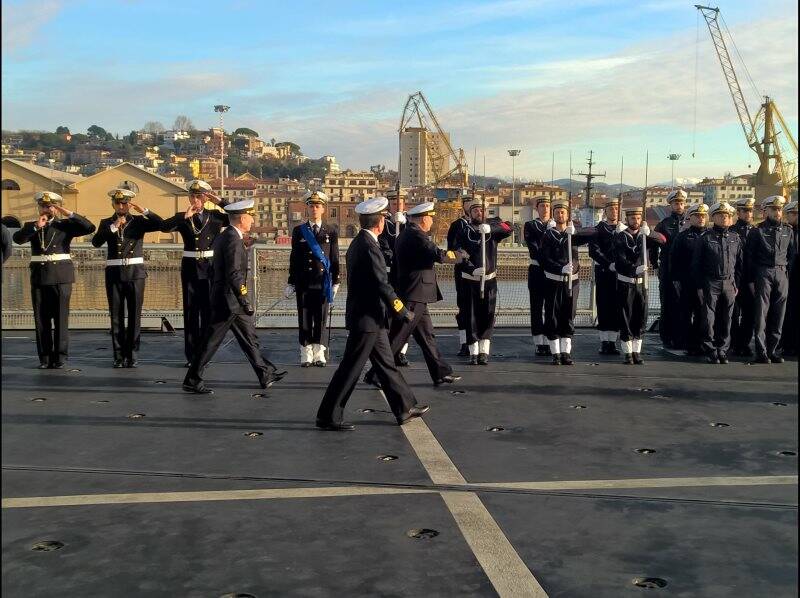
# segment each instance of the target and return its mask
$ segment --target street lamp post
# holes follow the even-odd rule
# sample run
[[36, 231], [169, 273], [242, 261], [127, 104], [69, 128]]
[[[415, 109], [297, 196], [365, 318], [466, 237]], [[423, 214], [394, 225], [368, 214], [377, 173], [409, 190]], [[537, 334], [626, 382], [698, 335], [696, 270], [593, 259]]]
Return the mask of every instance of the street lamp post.
[[224, 147], [225, 143], [224, 134], [224, 125], [223, 116], [225, 112], [229, 111], [230, 107], [225, 105], [214, 105], [214, 111], [219, 113], [221, 136], [221, 157], [220, 180], [220, 197], [224, 198]]
[[509, 149], [508, 153], [512, 158], [512, 194], [511, 198], [512, 200], [512, 216], [511, 220], [512, 226], [511, 243], [513, 247], [515, 240], [515, 159], [522, 151], [518, 149]]
[[667, 157], [671, 162], [672, 174], [672, 189], [676, 188], [675, 187], [675, 164], [677, 160], [681, 157], [681, 154], [670, 153]]

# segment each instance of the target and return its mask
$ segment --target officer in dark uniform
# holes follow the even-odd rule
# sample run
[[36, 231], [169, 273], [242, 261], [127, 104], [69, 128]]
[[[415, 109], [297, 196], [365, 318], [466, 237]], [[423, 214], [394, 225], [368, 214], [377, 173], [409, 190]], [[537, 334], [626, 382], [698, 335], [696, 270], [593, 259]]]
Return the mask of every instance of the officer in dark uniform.
[[[155, 213], [132, 202], [136, 194], [129, 189], [117, 188], [109, 192], [115, 212], [114, 216], [102, 219], [91, 243], [98, 248], [107, 243], [107, 258], [105, 272], [105, 284], [110, 313], [113, 354], [113, 368], [138, 367], [137, 354], [140, 343], [140, 326], [146, 276], [143, 253], [143, 240], [145, 233], [159, 231], [164, 220]], [[130, 215], [131, 206], [143, 216]], [[125, 321], [127, 311], [127, 327]]]
[[754, 328], [756, 351], [756, 363], [782, 363], [783, 359], [778, 352], [785, 313], [788, 290], [787, 268], [792, 262], [796, 253], [794, 234], [790, 226], [782, 223], [782, 213], [786, 198], [776, 195], [765, 198], [762, 203], [766, 218], [749, 235], [745, 249], [746, 270], [749, 280], [754, 283]]
[[[434, 202], [425, 202], [407, 211], [408, 222], [398, 237], [395, 246], [395, 256], [398, 273], [397, 286], [399, 296], [413, 316], [413, 320], [395, 319], [391, 323], [389, 337], [393, 353], [396, 354], [412, 335], [421, 349], [434, 384], [453, 383], [461, 376], [453, 376], [451, 366], [443, 359], [436, 344], [433, 326], [427, 305], [442, 300], [442, 295], [438, 286], [435, 268], [435, 263], [460, 263], [467, 255], [462, 251], [457, 252], [443, 250], [437, 247], [429, 237], [435, 213]], [[365, 378], [366, 383], [375, 383], [374, 371], [370, 370]]]
[[687, 210], [690, 224], [675, 237], [670, 251], [669, 264], [669, 277], [678, 292], [679, 306], [675, 331], [673, 338], [677, 346], [684, 347], [687, 355], [698, 356], [703, 354], [701, 343], [702, 317], [703, 306], [702, 291], [690, 268], [694, 248], [701, 235], [705, 232], [708, 218], [708, 206], [702, 203], [691, 205]]
[[[379, 243], [385, 260], [387, 273], [389, 282], [397, 294], [397, 275], [395, 251], [396, 239], [402, 231], [406, 223], [406, 218], [404, 212], [398, 211], [393, 215], [389, 214], [385, 217], [385, 225], [383, 231], [379, 236]], [[409, 366], [409, 362], [406, 356], [408, 345], [407, 342], [395, 356], [396, 366], [405, 367]]]
[[739, 235], [730, 228], [734, 212], [734, 208], [724, 201], [715, 203], [710, 210], [713, 226], [703, 233], [695, 245], [690, 269], [701, 292], [703, 307], [701, 318], [702, 343], [708, 362], [713, 364], [728, 363], [727, 351], [730, 345], [730, 329], [735, 297], [741, 285], [743, 266], [743, 247]]
[[240, 347], [257, 375], [261, 388], [266, 389], [284, 376], [287, 372], [276, 372], [275, 366], [261, 355], [253, 318], [254, 309], [250, 303], [247, 286], [248, 258], [243, 235], [249, 232], [254, 221], [254, 200], [250, 199], [225, 205], [230, 224], [213, 242], [214, 259], [212, 264], [211, 317], [198, 351], [192, 358], [190, 367], [183, 382], [183, 390], [200, 394], [213, 394], [213, 390], [204, 385], [203, 372], [222, 343], [228, 331], [232, 331]]
[[793, 229], [795, 251], [793, 259], [788, 268], [789, 272], [789, 282], [787, 300], [787, 304], [781, 341], [782, 345], [782, 354], [788, 356], [797, 356], [798, 330], [798, 310], [800, 306], [798, 302], [800, 290], [800, 271], [798, 271], [798, 238], [798, 201], [792, 201], [785, 206], [784, 213], [786, 223]]
[[[545, 314], [544, 325], [553, 358], [553, 365], [571, 365], [575, 362], [571, 359], [572, 337], [574, 333], [574, 318], [578, 302], [579, 286], [579, 267], [578, 252], [574, 248], [589, 241], [588, 236], [578, 237], [572, 220], [569, 200], [560, 200], [553, 203], [553, 214], [554, 224], [548, 228], [543, 237], [539, 254], [545, 277], [546, 289], [544, 310]], [[571, 244], [573, 248], [571, 263], [569, 257]]]
[[613, 238], [613, 248], [614, 262], [617, 281], [615, 306], [618, 311], [617, 321], [620, 327], [620, 341], [626, 365], [636, 364], [640, 365], [644, 363], [641, 355], [648, 310], [648, 295], [645, 258], [645, 241], [663, 245], [666, 239], [662, 234], [650, 231], [648, 224], [644, 219], [643, 207], [630, 207], [625, 209], [626, 225], [619, 225]]
[[[64, 208], [62, 197], [54, 192], [36, 192], [35, 197], [39, 210], [38, 220], [25, 223], [13, 236], [14, 243], [23, 244], [30, 241], [31, 247], [30, 276], [37, 349], [41, 369], [51, 368], [62, 369], [68, 356], [69, 332], [69, 310], [72, 285], [75, 279], [73, 263], [70, 254], [70, 245], [73, 238], [93, 233], [96, 227], [85, 218]], [[57, 218], [58, 214], [66, 218]]]
[[179, 212], [164, 221], [162, 228], [163, 232], [179, 231], [184, 245], [181, 263], [181, 276], [184, 318], [184, 345], [187, 368], [193, 356], [197, 351], [202, 337], [202, 332], [209, 324], [211, 308], [210, 303], [211, 288], [210, 284], [211, 264], [213, 257], [212, 245], [215, 238], [228, 223], [227, 215], [221, 211], [204, 209], [204, 203], [211, 193], [212, 189], [204, 180], [193, 180], [188, 183], [186, 188], [189, 193], [189, 208], [184, 212]]
[[678, 326], [678, 317], [680, 301], [678, 287], [675, 283], [670, 266], [671, 246], [684, 224], [687, 194], [683, 190], [677, 189], [668, 193], [667, 200], [673, 212], [656, 225], [655, 230], [666, 238], [666, 243], [662, 248], [655, 243], [649, 250], [649, 256], [651, 265], [658, 270], [660, 305], [659, 332], [660, 337], [665, 348], [681, 349], [686, 347], [679, 346], [675, 337]]
[[[469, 356], [469, 351], [466, 339], [468, 295], [468, 288], [462, 276], [464, 262], [454, 265], [454, 283], [457, 307], [456, 320], [459, 338], [460, 348], [456, 356]], [[454, 251], [456, 239], [469, 224], [468, 204], [474, 199], [464, 190], [462, 194], [462, 215], [450, 224], [447, 234], [447, 251]]]
[[542, 238], [551, 220], [551, 201], [549, 197], [542, 196], [535, 199], [538, 216], [524, 224], [523, 234], [529, 253], [528, 279], [527, 279], [530, 303], [530, 323], [531, 331], [536, 347], [536, 356], [547, 356], [551, 354], [547, 338], [544, 333], [544, 317], [543, 312], [546, 289], [545, 277], [539, 258]]
[[342, 431], [355, 429], [352, 424], [343, 421], [344, 408], [355, 387], [364, 364], [369, 359], [385, 396], [397, 421], [401, 425], [412, 418], [420, 416], [428, 410], [427, 406], [417, 405], [413, 393], [394, 362], [386, 326], [388, 315], [412, 320], [415, 314], [408, 311], [389, 283], [385, 263], [378, 239], [383, 229], [388, 200], [382, 197], [360, 202], [355, 208], [362, 229], [349, 245], [346, 257], [347, 273], [346, 327], [349, 332], [342, 359], [330, 382], [319, 407], [316, 418], [316, 426], [325, 430]]
[[310, 191], [305, 197], [308, 220], [293, 229], [292, 235], [288, 283], [284, 294], [288, 298], [295, 293], [297, 302], [301, 367], [324, 367], [326, 363], [326, 348], [321, 339], [327, 323], [329, 303], [333, 300], [339, 288], [338, 232], [324, 224], [322, 218], [328, 198], [322, 191]]
[[[746, 271], [744, 271], [741, 285], [738, 289], [732, 318], [731, 335], [731, 354], [739, 356], [752, 356], [752, 351], [749, 346], [753, 336], [754, 324], [753, 318], [754, 304], [754, 297], [753, 284], [747, 282], [748, 278]], [[743, 249], [745, 248], [749, 234], [754, 229], [753, 218], [753, 212], [755, 201], [752, 197], [737, 199], [736, 206], [738, 219], [731, 229], [739, 234]]]
[[[490, 351], [490, 343], [494, 328], [497, 296], [497, 250], [499, 242], [511, 235], [512, 228], [510, 223], [494, 219], [488, 222], [485, 219], [481, 202], [474, 198], [468, 204], [470, 221], [457, 235], [453, 244], [454, 250], [464, 250], [468, 255], [468, 259], [464, 264], [461, 274], [465, 287], [465, 308], [467, 328], [467, 338], [471, 365], [488, 365]], [[485, 263], [483, 259], [482, 237], [485, 237]], [[481, 280], [485, 288], [481, 297]]]
[[589, 244], [589, 255], [594, 262], [594, 270], [595, 292], [597, 311], [597, 326], [599, 333], [601, 345], [599, 353], [605, 355], [620, 355], [615, 345], [619, 332], [617, 300], [617, 280], [614, 253], [614, 238], [619, 222], [619, 198], [608, 198], [605, 205], [605, 220], [600, 221], [595, 227], [595, 233]]

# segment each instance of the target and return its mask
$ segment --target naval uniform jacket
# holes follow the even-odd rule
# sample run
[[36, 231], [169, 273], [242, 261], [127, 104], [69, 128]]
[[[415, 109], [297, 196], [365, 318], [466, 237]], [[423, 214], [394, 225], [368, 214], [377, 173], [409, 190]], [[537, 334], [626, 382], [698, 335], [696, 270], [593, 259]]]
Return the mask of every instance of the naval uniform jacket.
[[[543, 236], [540, 254], [541, 263], [546, 275], [558, 276], [563, 282], [567, 282], [566, 275], [561, 271], [569, 262], [569, 252], [568, 241], [569, 235], [564, 231], [559, 231], [554, 227], [548, 229]], [[572, 264], [573, 284], [578, 284], [579, 260], [579, 254], [573, 248], [587, 243], [589, 238], [576, 234], [572, 234]]]
[[[292, 233], [288, 283], [294, 286], [298, 293], [310, 289], [324, 289], [324, 269], [321, 262], [314, 255], [300, 228], [312, 226], [308, 221], [294, 227]], [[323, 253], [328, 259], [330, 263], [331, 283], [334, 285], [339, 283], [339, 265], [338, 234], [336, 230], [322, 223], [316, 235], [316, 239]]]
[[666, 238], [666, 242], [663, 246], [655, 245], [649, 247], [649, 253], [650, 262], [654, 267], [658, 268], [659, 276], [662, 280], [668, 280], [670, 273], [670, 265], [672, 257], [671, 249], [685, 221], [685, 216], [673, 213], [657, 224], [654, 230], [662, 235]]
[[390, 284], [396, 285], [396, 262], [394, 253], [396, 240], [405, 225], [396, 223], [392, 216], [385, 216], [385, 225], [383, 230], [378, 237], [380, 248], [383, 255]]
[[[525, 223], [523, 230], [523, 236], [528, 248], [530, 261], [535, 261], [541, 266], [539, 255], [541, 248], [542, 239], [547, 229], [548, 222], [544, 222], [538, 218]], [[532, 263], [530, 265], [538, 265]]]
[[[31, 243], [31, 256], [60, 255], [70, 254], [70, 245], [73, 238], [91, 234], [95, 229], [95, 225], [82, 216], [73, 212], [69, 218], [52, 219], [43, 227], [37, 230], [35, 221], [25, 223], [23, 227], [14, 233], [13, 240], [18, 244]], [[31, 284], [35, 286], [41, 286], [71, 283], [75, 280], [73, 263], [71, 258], [57, 261], [30, 261], [30, 276]]]
[[[159, 231], [164, 220], [150, 209], [145, 216], [128, 214], [126, 218], [127, 224], [120, 230], [112, 231], [110, 227], [117, 219], [117, 215], [101, 220], [97, 230], [91, 241], [92, 245], [99, 248], [105, 243], [107, 247], [107, 260], [114, 260], [136, 258], [143, 258], [143, 240], [145, 233]], [[148, 277], [144, 263], [135, 263], [116, 266], [106, 265], [106, 278], [108, 282], [128, 282]]]
[[[195, 214], [188, 220], [182, 211], [163, 221], [162, 232], [178, 232], [183, 239], [183, 252], [206, 252], [211, 250], [214, 240], [225, 227], [229, 226], [229, 221], [226, 213], [215, 210], [204, 209], [200, 214]], [[192, 257], [184, 255], [181, 262], [181, 273], [184, 278], [190, 280], [204, 280], [210, 278], [213, 256], [203, 257]]]
[[706, 230], [700, 237], [694, 247], [690, 271], [695, 278], [695, 286], [704, 287], [706, 283], [715, 282], [732, 282], [735, 288], [739, 289], [742, 278], [743, 264], [743, 254], [741, 237], [735, 231], [715, 225], [711, 228]]
[[345, 323], [348, 331], [375, 332], [387, 328], [387, 319], [389, 313], [401, 317], [405, 315], [406, 310], [389, 283], [384, 258], [379, 244], [366, 229], [362, 229], [349, 245], [346, 256], [347, 264], [347, 283], [348, 287]]
[[211, 300], [212, 312], [221, 316], [213, 317], [214, 321], [223, 318], [225, 314], [246, 315], [246, 311], [250, 304], [247, 286], [248, 258], [244, 240], [235, 227], [229, 225], [214, 241], [212, 247], [214, 251], [214, 259], [212, 263], [212, 273]]
[[[447, 248], [450, 252], [456, 249], [455, 245], [457, 237], [461, 234], [464, 228], [469, 227], [469, 220], [466, 216], [462, 216], [451, 223], [448, 229], [447, 236]], [[454, 272], [457, 283], [461, 281], [461, 276], [460, 272], [465, 268], [465, 262], [461, 262], [454, 265]]]
[[614, 237], [616, 233], [616, 225], [611, 224], [606, 221], [601, 221], [595, 227], [595, 233], [589, 243], [589, 256], [594, 260], [596, 269], [601, 272], [605, 273], [611, 271], [611, 266], [615, 263], [614, 248], [615, 248]]
[[669, 268], [668, 272], [671, 280], [680, 282], [682, 287], [687, 288], [691, 287], [700, 288], [697, 279], [693, 274], [691, 269], [692, 257], [695, 247], [706, 230], [705, 228], [694, 226], [690, 227], [680, 232], [673, 240], [669, 254]]
[[481, 276], [473, 276], [471, 271], [483, 265], [487, 282], [494, 279], [496, 275], [497, 251], [499, 242], [511, 235], [512, 228], [510, 222], [503, 222], [498, 219], [486, 222], [492, 229], [486, 237], [486, 264], [482, 262], [481, 240], [482, 234], [478, 230], [478, 225], [466, 224], [456, 236], [454, 244], [454, 250], [461, 249], [467, 252], [469, 259], [463, 264], [462, 279], [474, 282], [480, 282]]
[[786, 268], [791, 264], [797, 250], [795, 246], [795, 234], [790, 225], [767, 219], [753, 229], [748, 236], [745, 250], [746, 258], [746, 270], [750, 281], [754, 281], [760, 270], [778, 267]]
[[438, 285], [434, 264], [449, 261], [447, 257], [447, 251], [436, 246], [427, 234], [415, 223], [409, 222], [398, 237], [395, 247], [395, 252], [398, 271], [397, 290], [400, 297], [406, 302], [434, 303], [443, 299], [442, 295]]

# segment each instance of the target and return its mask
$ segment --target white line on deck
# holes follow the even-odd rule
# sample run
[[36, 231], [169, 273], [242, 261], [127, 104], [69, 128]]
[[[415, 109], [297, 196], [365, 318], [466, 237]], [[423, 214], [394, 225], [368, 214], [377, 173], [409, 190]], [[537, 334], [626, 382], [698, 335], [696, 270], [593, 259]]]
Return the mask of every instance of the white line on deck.
[[798, 481], [798, 475], [788, 475], [784, 476], [747, 476], [667, 478], [653, 478], [633, 479], [558, 481], [481, 483], [469, 484], [471, 486], [504, 489], [533, 490], [578, 490], [601, 489], [669, 488], [692, 487], [740, 486], [781, 485], [796, 485]]

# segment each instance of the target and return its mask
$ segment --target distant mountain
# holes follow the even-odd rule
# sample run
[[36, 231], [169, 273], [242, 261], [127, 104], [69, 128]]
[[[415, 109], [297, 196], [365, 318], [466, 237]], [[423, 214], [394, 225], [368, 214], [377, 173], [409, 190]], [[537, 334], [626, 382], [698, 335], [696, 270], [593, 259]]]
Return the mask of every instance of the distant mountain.
[[[622, 183], [610, 184], [595, 180], [592, 184], [593, 189], [596, 193], [600, 193], [608, 195], [616, 195], [620, 193], [620, 187], [623, 192], [640, 188]], [[568, 191], [571, 189], [573, 193], [579, 193], [585, 186], [585, 180], [569, 179], [558, 179], [553, 182], [557, 186]]]

